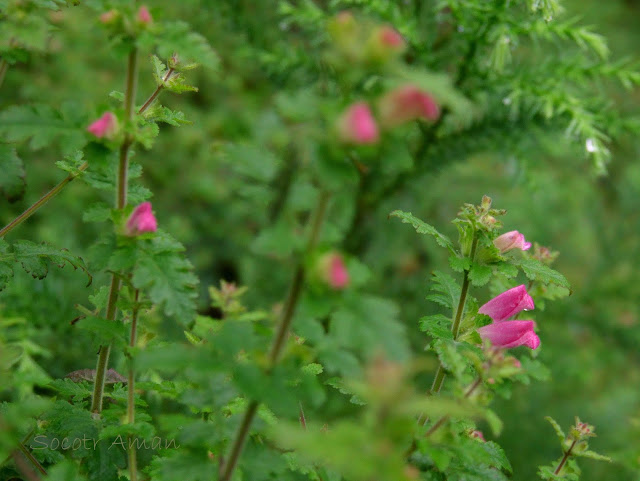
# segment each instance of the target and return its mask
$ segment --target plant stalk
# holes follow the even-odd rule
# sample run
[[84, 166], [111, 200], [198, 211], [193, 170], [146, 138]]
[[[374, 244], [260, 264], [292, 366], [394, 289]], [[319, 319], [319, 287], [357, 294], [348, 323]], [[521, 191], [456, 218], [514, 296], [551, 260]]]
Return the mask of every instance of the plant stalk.
[[78, 169], [78, 171], [70, 174], [58, 184], [12, 221], [0, 230], [0, 238], [4, 237], [9, 232], [27, 219], [61, 191], [65, 186], [76, 178], [79, 174], [87, 169], [89, 165], [88, 162], [84, 162]]
[[[128, 186], [128, 166], [129, 148], [132, 143], [132, 138], [128, 133], [121, 147], [116, 184], [116, 209], [122, 209], [126, 206]], [[128, 124], [132, 123], [133, 118], [137, 79], [137, 63], [138, 55], [137, 48], [133, 48], [129, 54], [126, 77], [125, 104], [126, 119]], [[91, 411], [95, 413], [101, 413], [104, 390], [104, 386], [110, 351], [110, 346], [101, 346], [97, 363]], [[115, 321], [117, 309], [116, 305], [122, 281], [114, 273], [112, 277], [107, 305], [106, 320]]]
[[562, 459], [557, 467], [554, 472], [555, 475], [558, 475], [566, 463], [571, 454], [571, 453], [577, 442], [576, 438], [572, 443], [568, 450], [565, 453]]
[[164, 83], [168, 80], [174, 71], [174, 68], [170, 68], [165, 75], [162, 80], [163, 83], [157, 86], [156, 90], [152, 94], [145, 102], [139, 110], [138, 113], [139, 114], [143, 113], [151, 104], [165, 87]]
[[1, 86], [4, 80], [6, 73], [8, 69], [8, 65], [7, 60], [3, 59], [1, 60], [0, 61], [0, 86]]
[[[269, 356], [270, 363], [267, 371], [267, 375], [279, 359], [292, 322], [295, 310], [304, 281], [305, 272], [304, 264], [301, 260], [296, 268], [279, 327], [273, 341]], [[259, 402], [251, 400], [236, 435], [230, 453], [218, 481], [230, 481], [244, 447], [250, 428], [259, 406]], [[329, 199], [329, 194], [324, 190], [320, 195], [312, 223], [306, 252], [310, 252], [316, 245], [319, 239], [320, 230], [325, 217]]]
[[[451, 331], [453, 335], [453, 339], [456, 340], [459, 334], [460, 326], [465, 305], [470, 282], [469, 277], [469, 270], [465, 270], [459, 301]], [[441, 390], [446, 374], [442, 365], [440, 362], [430, 392], [430, 394], [437, 394]], [[471, 263], [474, 259], [478, 240], [476, 233], [474, 231], [470, 256]]]
[[[128, 424], [134, 424], [135, 420], [135, 371], [134, 360], [130, 358], [130, 364], [128, 374], [128, 387], [127, 420]], [[134, 306], [132, 312], [131, 321], [130, 340], [129, 344], [130, 348], [135, 348], [137, 337], [137, 325], [139, 310], [139, 299], [140, 291], [136, 288], [134, 296]], [[129, 446], [128, 453], [130, 481], [137, 481], [137, 452], [135, 448], [136, 443], [131, 443], [131, 436], [129, 436]]]

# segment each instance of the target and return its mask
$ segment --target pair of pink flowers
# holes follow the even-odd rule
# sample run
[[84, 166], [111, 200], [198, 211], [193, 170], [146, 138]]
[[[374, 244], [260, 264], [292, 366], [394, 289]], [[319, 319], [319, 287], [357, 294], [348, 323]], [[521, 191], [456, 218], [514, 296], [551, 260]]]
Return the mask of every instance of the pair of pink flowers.
[[[381, 125], [385, 128], [391, 128], [410, 121], [420, 119], [434, 121], [440, 116], [440, 108], [430, 95], [414, 85], [406, 85], [393, 90], [386, 95], [379, 101], [378, 108]], [[364, 145], [378, 142], [380, 135], [378, 125], [370, 108], [366, 102], [357, 102], [346, 109], [338, 121], [338, 131], [342, 142]]]
[[534, 350], [540, 345], [540, 339], [534, 331], [535, 325], [534, 320], [508, 320], [524, 310], [534, 309], [534, 302], [527, 292], [525, 285], [520, 285], [504, 292], [480, 307], [479, 313], [487, 315], [492, 318], [493, 323], [477, 329], [482, 339], [489, 340], [494, 347], [507, 349], [525, 345]]

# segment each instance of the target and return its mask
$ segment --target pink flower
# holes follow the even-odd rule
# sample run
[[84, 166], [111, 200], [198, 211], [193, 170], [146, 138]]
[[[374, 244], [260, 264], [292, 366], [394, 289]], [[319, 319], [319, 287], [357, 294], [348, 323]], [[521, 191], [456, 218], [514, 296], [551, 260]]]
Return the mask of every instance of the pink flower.
[[484, 304], [477, 312], [488, 315], [495, 322], [501, 322], [506, 320], [524, 310], [529, 310], [534, 309], [534, 302], [527, 292], [525, 285], [521, 285], [506, 291]]
[[350, 276], [346, 266], [342, 255], [335, 252], [330, 252], [321, 257], [318, 263], [319, 273], [324, 282], [330, 287], [335, 290], [342, 290], [349, 286]]
[[505, 322], [498, 322], [476, 329], [482, 339], [489, 340], [493, 346], [505, 349], [512, 348], [525, 345], [534, 350], [540, 345], [540, 340], [534, 331], [535, 322], [531, 320], [514, 320]]
[[494, 245], [499, 249], [501, 253], [504, 253], [515, 248], [525, 251], [531, 248], [531, 243], [525, 241], [524, 235], [520, 233], [516, 230], [505, 233], [501, 235], [494, 240]]
[[152, 207], [150, 202], [144, 202], [136, 207], [128, 219], [126, 224], [125, 231], [128, 236], [133, 236], [148, 232], [155, 232], [157, 229], [157, 222], [152, 211]]
[[382, 44], [388, 47], [399, 50], [404, 48], [405, 44], [403, 37], [393, 28], [388, 26], [383, 26], [379, 31], [379, 37]]
[[146, 25], [151, 23], [152, 21], [152, 17], [147, 7], [143, 5], [139, 9], [137, 15], [137, 20], [141, 23]]
[[482, 432], [479, 430], [474, 430], [470, 432], [470, 437], [477, 439], [483, 442], [485, 442], [485, 439]]
[[340, 138], [343, 142], [358, 144], [371, 144], [376, 143], [379, 139], [379, 134], [377, 125], [369, 107], [365, 102], [358, 102], [347, 108], [338, 121], [337, 125]]
[[385, 127], [393, 127], [414, 120], [420, 119], [432, 121], [437, 120], [440, 114], [440, 108], [433, 98], [428, 94], [414, 85], [408, 85], [397, 88], [388, 93], [380, 100], [379, 104], [380, 116]]
[[100, 22], [104, 24], [108, 24], [112, 22], [116, 19], [118, 12], [113, 9], [106, 12], [102, 13], [99, 17]]
[[117, 119], [115, 115], [111, 112], [106, 112], [98, 119], [92, 123], [88, 126], [87, 131], [89, 132], [98, 138], [112, 138], [115, 133], [117, 129]]

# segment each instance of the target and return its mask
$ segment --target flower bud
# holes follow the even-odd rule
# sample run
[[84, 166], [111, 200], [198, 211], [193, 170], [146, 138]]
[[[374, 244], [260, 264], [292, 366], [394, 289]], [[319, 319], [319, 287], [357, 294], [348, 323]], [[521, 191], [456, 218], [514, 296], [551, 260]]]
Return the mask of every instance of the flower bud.
[[501, 322], [506, 320], [524, 310], [529, 310], [534, 309], [534, 302], [527, 292], [525, 285], [520, 285], [504, 292], [481, 306], [478, 312], [490, 316], [494, 322]]
[[318, 264], [320, 276], [325, 283], [334, 290], [342, 290], [349, 286], [350, 276], [343, 259], [342, 255], [332, 252], [325, 255], [319, 259]]
[[116, 116], [111, 112], [105, 112], [100, 118], [96, 120], [87, 127], [87, 131], [92, 134], [98, 138], [105, 138], [110, 139], [114, 136], [118, 129], [118, 125]]
[[384, 96], [379, 102], [379, 108], [381, 120], [384, 127], [389, 128], [411, 121], [419, 119], [433, 121], [437, 120], [440, 114], [439, 106], [431, 96], [414, 85], [407, 85], [395, 89]]
[[469, 433], [470, 437], [478, 440], [484, 442], [486, 442], [484, 437], [482, 431], [478, 430], [474, 430]]
[[352, 105], [342, 114], [337, 123], [337, 128], [340, 139], [345, 143], [360, 144], [371, 144], [376, 143], [379, 139], [379, 133], [377, 125], [369, 107], [365, 102], [359, 102]]
[[157, 231], [157, 222], [152, 210], [151, 202], [144, 202], [136, 207], [126, 222], [125, 231], [127, 236], [135, 236], [144, 233]]
[[383, 26], [374, 30], [371, 34], [368, 41], [368, 59], [377, 62], [383, 63], [396, 56], [404, 52], [406, 45], [404, 39], [396, 30], [389, 26]]
[[495, 246], [499, 249], [501, 253], [504, 253], [511, 250], [516, 248], [525, 251], [531, 248], [532, 243], [526, 242], [524, 235], [515, 230], [503, 234], [496, 238], [493, 242]]
[[112, 23], [117, 19], [118, 15], [118, 11], [114, 9], [112, 9], [108, 11], [103, 13], [99, 16], [99, 21], [104, 24], [107, 25]]
[[148, 6], [143, 5], [139, 9], [137, 13], [137, 17], [136, 17], [138, 22], [144, 25], [148, 25], [152, 23], [153, 20], [151, 15], [147, 7]]
[[504, 322], [496, 322], [492, 324], [478, 328], [477, 331], [482, 339], [489, 340], [494, 347], [506, 349], [525, 345], [534, 350], [540, 345], [540, 339], [534, 331], [535, 322], [531, 320], [515, 320]]

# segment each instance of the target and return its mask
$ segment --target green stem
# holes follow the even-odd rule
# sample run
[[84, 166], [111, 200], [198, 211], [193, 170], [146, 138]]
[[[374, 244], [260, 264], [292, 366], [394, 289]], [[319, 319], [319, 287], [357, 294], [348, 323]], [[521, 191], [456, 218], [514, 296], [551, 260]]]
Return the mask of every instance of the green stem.
[[0, 86], [1, 86], [4, 80], [6, 73], [8, 69], [8, 65], [7, 60], [3, 59], [1, 60], [0, 61]]
[[577, 442], [576, 438], [572, 443], [568, 450], [565, 453], [562, 459], [554, 472], [555, 475], [558, 475], [564, 466]]
[[[465, 270], [459, 301], [451, 331], [453, 335], [453, 339], [456, 340], [459, 334], [460, 326], [465, 305], [470, 282], [469, 277], [469, 270]], [[440, 363], [438, 367], [430, 393], [435, 394], [439, 393], [444, 382], [446, 375], [442, 363]], [[474, 259], [478, 240], [476, 233], [474, 231], [470, 256], [471, 263]]]
[[[129, 148], [132, 143], [132, 136], [127, 134], [121, 147], [116, 184], [116, 209], [123, 209], [126, 205], [127, 200], [128, 182], [127, 174], [128, 170]], [[95, 413], [101, 413], [106, 374], [110, 352], [110, 346], [101, 346], [98, 358], [95, 377], [91, 411]], [[138, 54], [136, 47], [129, 53], [126, 78], [125, 102], [124, 101], [127, 124], [131, 124], [133, 119], [137, 80], [137, 64]], [[107, 305], [106, 320], [115, 320], [117, 310], [116, 306], [121, 283], [117, 275], [113, 273], [112, 277]]]
[[38, 209], [44, 205], [61, 191], [65, 186], [76, 178], [82, 172], [87, 169], [89, 165], [88, 162], [84, 162], [81, 166], [78, 167], [77, 172], [71, 173], [64, 179], [16, 218], [3, 228], [0, 231], [0, 238], [4, 237], [9, 232], [14, 228], [23, 222], [36, 212]]
[[[273, 341], [269, 356], [269, 362], [268, 374], [280, 357], [295, 311], [304, 280], [305, 271], [303, 262], [301, 260], [296, 268], [279, 327]], [[237, 432], [228, 458], [219, 477], [219, 481], [230, 481], [244, 447], [250, 428], [260, 403], [252, 400], [249, 405]], [[312, 223], [307, 248], [308, 253], [315, 247], [319, 239], [320, 230], [325, 217], [329, 199], [329, 194], [323, 191], [320, 195]]]
[[[127, 415], [127, 420], [128, 424], [134, 424], [135, 420], [135, 368], [133, 359], [130, 359], [130, 363], [128, 375], [128, 392]], [[130, 348], [134, 348], [136, 344], [137, 334], [137, 324], [139, 309], [139, 303], [138, 305], [140, 291], [136, 288], [134, 296], [134, 306], [132, 312], [131, 321], [130, 340], [129, 344]], [[129, 442], [128, 458], [129, 462], [130, 481], [137, 481], [137, 452], [135, 448], [135, 443]], [[131, 441], [131, 436], [128, 440]]]
[[163, 78], [161, 84], [157, 86], [156, 90], [152, 94], [146, 101], [139, 110], [138, 113], [139, 114], [143, 113], [151, 104], [165, 87], [165, 83], [170, 77], [174, 71], [174, 68], [170, 68]]
[[20, 450], [24, 455], [36, 468], [42, 475], [46, 476], [47, 472], [46, 471], [38, 461], [32, 454], [24, 445], [24, 444], [20, 442], [18, 446]]

